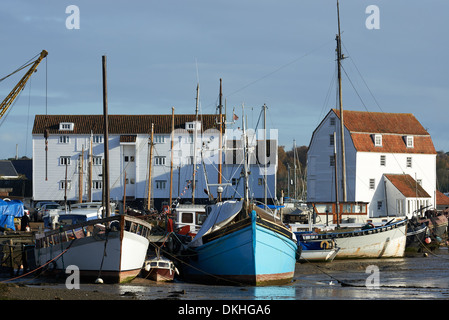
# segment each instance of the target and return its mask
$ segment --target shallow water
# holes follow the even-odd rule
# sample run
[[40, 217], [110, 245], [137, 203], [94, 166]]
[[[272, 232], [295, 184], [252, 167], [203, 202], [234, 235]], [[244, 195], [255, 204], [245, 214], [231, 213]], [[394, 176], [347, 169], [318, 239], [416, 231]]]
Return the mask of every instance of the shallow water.
[[[121, 294], [132, 294], [138, 299], [146, 300], [161, 299], [217, 300], [325, 300], [385, 299], [449, 299], [449, 253], [446, 247], [426, 257], [419, 255], [407, 258], [380, 260], [376, 259], [351, 261], [347, 260], [335, 260], [330, 264], [316, 264], [306, 266], [298, 263], [292, 284], [280, 286], [252, 287], [218, 286], [212, 286], [180, 282], [154, 284], [140, 284], [136, 281], [130, 284], [111, 286]], [[366, 270], [368, 266], [375, 266], [374, 269], [378, 268], [378, 283], [373, 278], [373, 273]], [[97, 290], [99, 286], [94, 286]]]

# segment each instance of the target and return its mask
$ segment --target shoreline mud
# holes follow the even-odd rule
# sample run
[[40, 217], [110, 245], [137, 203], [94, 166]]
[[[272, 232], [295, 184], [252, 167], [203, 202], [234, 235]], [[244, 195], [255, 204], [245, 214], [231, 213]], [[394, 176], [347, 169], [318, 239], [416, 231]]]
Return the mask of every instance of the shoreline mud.
[[[140, 300], [200, 300], [241, 299], [245, 300], [258, 299], [301, 299], [301, 297], [309, 299], [356, 299], [368, 294], [361, 291], [367, 277], [366, 271], [368, 267], [375, 265], [380, 272], [382, 285], [385, 289], [391, 290], [391, 286], [400, 288], [415, 287], [421, 282], [424, 286], [447, 290], [440, 286], [449, 281], [445, 275], [449, 262], [449, 253], [446, 247], [441, 249], [435, 254], [424, 255], [419, 253], [411, 257], [384, 259], [365, 259], [335, 260], [330, 263], [297, 263], [294, 280], [291, 285], [267, 288], [261, 287], [238, 287], [232, 286], [214, 287], [212, 292], [211, 286], [186, 283], [179, 280], [172, 282], [157, 282], [139, 277], [126, 284], [106, 284], [80, 283], [80, 289], [66, 289], [64, 278], [28, 277], [23, 278], [19, 281], [3, 282], [8, 279], [7, 274], [0, 278], [0, 300]], [[352, 293], [342, 288], [347, 283], [358, 284]], [[409, 297], [410, 292], [400, 292], [405, 298]], [[445, 298], [449, 292], [445, 292], [438, 296]], [[384, 294], [393, 294], [385, 290]], [[328, 286], [333, 281], [336, 285]], [[424, 298], [431, 295], [420, 295]], [[381, 299], [382, 293], [377, 296]]]

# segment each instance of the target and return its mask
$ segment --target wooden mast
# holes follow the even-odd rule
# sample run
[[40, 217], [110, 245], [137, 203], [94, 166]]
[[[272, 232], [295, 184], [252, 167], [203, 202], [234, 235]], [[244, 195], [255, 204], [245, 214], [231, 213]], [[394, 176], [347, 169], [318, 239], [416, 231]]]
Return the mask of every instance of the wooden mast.
[[172, 209], [172, 199], [173, 179], [173, 155], [174, 135], [174, 112], [175, 108], [173, 106], [172, 109], [172, 117], [171, 136], [171, 148], [170, 167], [170, 182], [169, 201], [169, 213], [171, 213]]
[[[223, 130], [223, 126], [222, 105], [222, 80], [220, 77], [220, 81], [219, 102], [219, 139], [218, 170], [218, 185], [217, 190], [220, 190], [222, 182], [222, 148]], [[222, 195], [221, 192], [217, 192], [218, 194], [218, 200], [220, 203], [222, 199]]]
[[150, 150], [149, 165], [149, 169], [148, 188], [148, 195], [147, 210], [150, 211], [151, 209], [152, 186], [152, 174], [153, 154], [153, 149], [154, 145], [153, 141], [154, 133], [154, 123], [152, 123], [151, 130]]
[[343, 106], [342, 101], [342, 89], [341, 66], [341, 62], [344, 58], [341, 49], [341, 39], [340, 26], [339, 5], [339, 1], [337, 0], [337, 6], [338, 28], [338, 33], [336, 37], [337, 47], [337, 55], [338, 73], [339, 95], [340, 126], [341, 146], [342, 168], [342, 186], [343, 192], [342, 194], [343, 198], [343, 202], [347, 202], [346, 185], [346, 170], [345, 151], [344, 128]]
[[195, 197], [196, 181], [195, 183], [196, 175], [196, 150], [198, 122], [198, 114], [199, 94], [199, 84], [197, 84], [196, 105], [195, 115], [194, 134], [193, 159], [192, 164], [193, 162], [193, 172], [192, 177], [193, 175], [192, 186], [192, 204], [195, 204]]
[[89, 180], [88, 183], [88, 202], [92, 202], [92, 186], [93, 162], [93, 156], [92, 151], [93, 153], [92, 142], [93, 144], [92, 137], [93, 134], [91, 130], [91, 132], [89, 144], [89, 148], [88, 165], [89, 174], [88, 175]]
[[109, 162], [108, 131], [108, 117], [107, 94], [107, 83], [106, 60], [106, 56], [102, 56], [103, 68], [103, 103], [104, 125], [104, 158], [105, 162], [104, 175], [104, 183], [103, 190], [105, 202], [105, 216], [108, 217], [110, 216], [110, 200], [109, 177]]
[[83, 176], [84, 164], [83, 166], [84, 160], [84, 145], [83, 145], [81, 154], [80, 158], [79, 169], [79, 189], [78, 187], [79, 194], [79, 198], [78, 202], [81, 203], [83, 202]]

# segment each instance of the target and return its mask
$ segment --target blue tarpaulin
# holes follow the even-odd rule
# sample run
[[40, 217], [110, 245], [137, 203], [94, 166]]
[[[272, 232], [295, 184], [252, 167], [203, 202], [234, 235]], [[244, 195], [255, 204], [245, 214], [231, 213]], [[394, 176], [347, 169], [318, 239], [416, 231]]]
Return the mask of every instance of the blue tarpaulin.
[[14, 222], [14, 218], [21, 218], [24, 214], [24, 207], [22, 202], [18, 200], [12, 200], [6, 201], [0, 199], [0, 227], [15, 230]]

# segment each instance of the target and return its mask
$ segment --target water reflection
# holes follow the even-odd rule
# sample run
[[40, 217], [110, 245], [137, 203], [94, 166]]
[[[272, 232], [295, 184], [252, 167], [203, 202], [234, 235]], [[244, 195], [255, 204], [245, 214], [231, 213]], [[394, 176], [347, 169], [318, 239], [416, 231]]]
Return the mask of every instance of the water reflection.
[[254, 300], [292, 300], [296, 299], [296, 291], [294, 286], [289, 286], [276, 286], [256, 287], [252, 288]]

